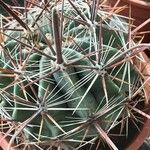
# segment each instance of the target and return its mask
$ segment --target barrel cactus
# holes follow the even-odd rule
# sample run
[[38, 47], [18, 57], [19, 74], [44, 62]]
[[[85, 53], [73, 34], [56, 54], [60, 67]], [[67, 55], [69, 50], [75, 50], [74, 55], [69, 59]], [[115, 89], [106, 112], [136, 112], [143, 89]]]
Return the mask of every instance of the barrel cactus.
[[[132, 40], [129, 43], [128, 36], [128, 24], [117, 15], [111, 15], [102, 9], [101, 6], [93, 2], [87, 2], [79, 0], [73, 1], [65, 0], [60, 2], [48, 2], [32, 8], [24, 15], [17, 17], [13, 14], [13, 10], [8, 11], [15, 18], [7, 23], [3, 32], [4, 38], [3, 43], [1, 43], [0, 60], [0, 111], [2, 123], [1, 124], [1, 130], [5, 135], [10, 137], [10, 147], [14, 142], [19, 148], [31, 149], [32, 146], [38, 149], [62, 149], [66, 150], [77, 149], [90, 149], [91, 146], [100, 147], [104, 145], [116, 150], [118, 148], [110, 134], [127, 138], [130, 136], [129, 122], [130, 118], [135, 124], [136, 130], [141, 120], [133, 112], [132, 107], [136, 108], [137, 105], [144, 102], [143, 81], [139, 73], [135, 67], [131, 58], [134, 54], [136, 46]], [[0, 1], [0, 4], [9, 10], [4, 2]]]

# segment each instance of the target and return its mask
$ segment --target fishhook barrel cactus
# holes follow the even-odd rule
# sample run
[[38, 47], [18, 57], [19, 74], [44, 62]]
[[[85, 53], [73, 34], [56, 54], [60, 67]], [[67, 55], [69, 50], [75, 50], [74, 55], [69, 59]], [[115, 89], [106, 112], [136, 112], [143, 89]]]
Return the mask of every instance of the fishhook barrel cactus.
[[[18, 17], [2, 0], [0, 0], [0, 4], [15, 18], [5, 25], [3, 30], [4, 40], [1, 44], [0, 59], [0, 103], [1, 107], [0, 111], [2, 123], [1, 124], [1, 129], [5, 134], [5, 136], [10, 136], [10, 144], [15, 143], [19, 148], [31, 149], [33, 145], [37, 149], [50, 149], [52, 148], [68, 150], [73, 149], [83, 149], [87, 147], [89, 148], [97, 144], [97, 148], [106, 145], [115, 150], [119, 149], [111, 137], [112, 134], [126, 137], [128, 140], [129, 135], [128, 122], [131, 117], [135, 123], [135, 128], [140, 119], [135, 116], [131, 108], [136, 106], [144, 100], [143, 83], [141, 76], [135, 67], [131, 58], [135, 56], [135, 49], [138, 48], [133, 41], [128, 41], [128, 24], [117, 15], [111, 15], [102, 9], [100, 4], [97, 1], [89, 2], [78, 0], [74, 1], [66, 0], [59, 2], [48, 2], [32, 8], [24, 15]], [[113, 131], [120, 125], [119, 132]]]

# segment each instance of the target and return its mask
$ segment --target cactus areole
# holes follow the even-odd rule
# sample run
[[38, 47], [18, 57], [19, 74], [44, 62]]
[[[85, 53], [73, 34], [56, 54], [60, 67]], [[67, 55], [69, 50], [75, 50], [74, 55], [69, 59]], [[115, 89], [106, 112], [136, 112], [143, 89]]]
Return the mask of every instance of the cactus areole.
[[[29, 10], [26, 15], [16, 17], [5, 3], [0, 0], [0, 5], [4, 7], [12, 15], [13, 19], [5, 25], [5, 29], [3, 32], [4, 40], [1, 44], [0, 59], [0, 111], [2, 123], [1, 124], [1, 129], [10, 138], [8, 150], [14, 142], [21, 148], [27, 148], [31, 149], [33, 146], [38, 150], [52, 148], [67, 150], [76, 149], [88, 149], [91, 147], [99, 147], [104, 149], [104, 146], [116, 150], [120, 148], [115, 139], [124, 139], [124, 146], [126, 148], [128, 139], [134, 138], [133, 131], [137, 132], [142, 125], [142, 116], [135, 111], [140, 106], [141, 112], [144, 107], [145, 100], [143, 86], [143, 79], [133, 64], [132, 57], [136, 57], [136, 51], [140, 45], [136, 45], [132, 40], [128, 41], [128, 24], [120, 17], [116, 15], [110, 15], [101, 8], [99, 4], [94, 1], [90, 3], [84, 2], [80, 0], [73, 1], [69, 0], [55, 3], [50, 1], [48, 5], [43, 5], [34, 7]], [[130, 125], [135, 126], [131, 130]]]

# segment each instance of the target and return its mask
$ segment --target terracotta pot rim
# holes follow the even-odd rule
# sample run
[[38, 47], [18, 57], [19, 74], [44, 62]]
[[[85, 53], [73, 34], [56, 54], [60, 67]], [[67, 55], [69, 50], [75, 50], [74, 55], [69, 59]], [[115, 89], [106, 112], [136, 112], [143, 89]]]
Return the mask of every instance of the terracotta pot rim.
[[150, 9], [150, 2], [146, 2], [141, 0], [121, 0], [127, 3], [132, 3], [130, 4], [134, 5], [138, 7], [141, 7], [146, 9]]

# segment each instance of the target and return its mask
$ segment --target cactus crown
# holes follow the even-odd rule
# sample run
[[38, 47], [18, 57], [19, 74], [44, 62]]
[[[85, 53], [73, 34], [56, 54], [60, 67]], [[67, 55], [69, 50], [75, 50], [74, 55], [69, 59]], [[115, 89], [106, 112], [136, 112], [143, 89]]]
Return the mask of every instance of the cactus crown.
[[[10, 128], [7, 132], [11, 137], [10, 144], [16, 141], [21, 147], [30, 146], [34, 146], [38, 149], [45, 149], [48, 147], [61, 147], [66, 150], [69, 149], [81, 149], [87, 145], [91, 145], [96, 141], [103, 141], [113, 149], [117, 149], [117, 147], [110, 138], [108, 134], [118, 134], [128, 137], [129, 133], [128, 124], [129, 118], [132, 118], [136, 125], [136, 118], [133, 113], [131, 107], [134, 107], [143, 101], [143, 94], [142, 80], [133, 63], [131, 57], [134, 54], [136, 46], [133, 41], [128, 41], [128, 24], [120, 17], [116, 15], [111, 15], [102, 9], [100, 5], [94, 1], [90, 3], [79, 0], [74, 1], [64, 0], [64, 1], [55, 3], [51, 1], [47, 4], [32, 8], [28, 11], [26, 16], [22, 15], [19, 19], [14, 19], [9, 23], [6, 24], [6, 28], [3, 33], [5, 37], [4, 41], [1, 45], [0, 60], [0, 66], [1, 70], [0, 75], [1, 117], [6, 121], [2, 124], [2, 128]], [[121, 127], [118, 133], [112, 131], [119, 126]], [[19, 139], [21, 133], [23, 138]]]

